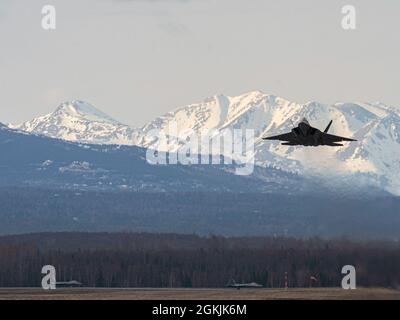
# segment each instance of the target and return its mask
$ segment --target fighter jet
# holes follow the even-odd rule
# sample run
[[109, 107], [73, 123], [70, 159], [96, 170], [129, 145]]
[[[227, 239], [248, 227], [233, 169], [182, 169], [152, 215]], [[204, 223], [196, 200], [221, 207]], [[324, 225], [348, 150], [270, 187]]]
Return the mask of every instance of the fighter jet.
[[226, 287], [235, 288], [239, 290], [242, 288], [263, 288], [263, 286], [254, 282], [248, 283], [236, 283], [234, 279], [231, 279], [226, 286]]
[[277, 140], [284, 141], [281, 145], [297, 146], [295, 145], [312, 146], [343, 146], [343, 144], [337, 142], [348, 141], [358, 141], [353, 139], [327, 134], [333, 121], [331, 120], [326, 128], [323, 132], [316, 128], [312, 127], [309, 123], [306, 118], [303, 118], [298, 125], [298, 126], [292, 129], [291, 132], [279, 135], [268, 137], [263, 137], [262, 140]]

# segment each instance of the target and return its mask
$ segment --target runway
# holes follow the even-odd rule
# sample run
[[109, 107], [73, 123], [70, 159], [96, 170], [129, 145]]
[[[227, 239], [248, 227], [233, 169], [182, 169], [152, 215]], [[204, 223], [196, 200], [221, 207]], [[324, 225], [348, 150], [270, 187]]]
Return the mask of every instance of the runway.
[[269, 288], [253, 289], [211, 288], [201, 288], [197, 289], [187, 288], [65, 288], [53, 290], [45, 290], [38, 288], [0, 288], [0, 300], [280, 300], [284, 299], [297, 300], [378, 300], [400, 300], [400, 291], [392, 289], [380, 288], [360, 288], [353, 290], [346, 290], [339, 288], [303, 288], [273, 289]]

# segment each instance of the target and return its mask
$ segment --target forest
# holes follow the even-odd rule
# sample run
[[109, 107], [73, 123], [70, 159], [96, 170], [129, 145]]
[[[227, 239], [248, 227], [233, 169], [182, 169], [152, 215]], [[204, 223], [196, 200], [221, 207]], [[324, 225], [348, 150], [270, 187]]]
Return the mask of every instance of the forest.
[[301, 195], [296, 191], [286, 195], [262, 193], [198, 192], [175, 193], [169, 192], [100, 192], [92, 191], [31, 188], [0, 188], [0, 235], [39, 232], [83, 231], [100, 232], [194, 233], [206, 236], [210, 234], [229, 236], [269, 236], [280, 235], [298, 237], [340, 237], [345, 236], [357, 239], [374, 238], [400, 239], [400, 198], [383, 196], [379, 197], [349, 198], [328, 193], [324, 195]]
[[[357, 286], [373, 286], [397, 288], [400, 283], [400, 244], [395, 241], [357, 241], [340, 238], [335, 239], [278, 237], [232, 237], [145, 233], [107, 233], [62, 232], [58, 233], [41, 233], [5, 236], [0, 237], [0, 287], [39, 287], [43, 276], [40, 271], [44, 265], [53, 265], [56, 269], [57, 281], [77, 280], [87, 287], [224, 287], [232, 278], [237, 282], [256, 282], [271, 288], [283, 287], [286, 272], [289, 287], [339, 287], [343, 276], [340, 271], [344, 265], [354, 265], [357, 273]], [[309, 281], [313, 276], [317, 281]]]

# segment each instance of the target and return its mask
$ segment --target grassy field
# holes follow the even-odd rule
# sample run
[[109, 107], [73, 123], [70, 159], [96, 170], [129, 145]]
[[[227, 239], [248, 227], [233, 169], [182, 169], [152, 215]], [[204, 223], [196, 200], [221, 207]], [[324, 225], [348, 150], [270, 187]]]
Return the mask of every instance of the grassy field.
[[89, 288], [73, 288], [59, 289], [52, 291], [47, 291], [35, 288], [4, 288], [0, 290], [0, 300], [205, 300], [209, 299], [222, 300], [264, 300], [287, 299], [295, 299], [318, 300], [324, 299], [333, 300], [372, 300], [376, 299], [393, 300], [400, 300], [400, 291], [382, 288], [359, 288], [355, 290], [344, 290], [340, 288], [305, 288], [281, 289], [202, 289], [162, 289], [156, 288], [152, 289], [134, 288], [127, 289]]

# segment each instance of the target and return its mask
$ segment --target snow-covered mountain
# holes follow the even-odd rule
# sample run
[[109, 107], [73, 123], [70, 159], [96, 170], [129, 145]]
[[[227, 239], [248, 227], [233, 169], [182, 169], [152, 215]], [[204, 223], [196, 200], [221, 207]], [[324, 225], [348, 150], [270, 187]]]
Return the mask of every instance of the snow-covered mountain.
[[[255, 163], [262, 167], [271, 167], [302, 175], [313, 175], [326, 181], [344, 186], [373, 185], [391, 192], [400, 196], [400, 175], [395, 174], [400, 170], [400, 109], [387, 106], [381, 103], [338, 103], [331, 105], [314, 102], [302, 104], [289, 101], [285, 99], [258, 91], [254, 91], [242, 95], [233, 97], [218, 95], [208, 98], [201, 102], [181, 107], [158, 118], [138, 129], [119, 123], [86, 103], [75, 101], [63, 104], [53, 113], [13, 127], [26, 131], [72, 141], [103, 144], [120, 144], [135, 145], [148, 148], [155, 148], [158, 141], [149, 135], [155, 128], [168, 136], [168, 128], [175, 124], [179, 132], [190, 129], [197, 133], [216, 129], [222, 136], [227, 130], [238, 129], [253, 129], [255, 134]], [[357, 142], [347, 143], [342, 147], [304, 147], [282, 146], [279, 142], [263, 141], [260, 137], [287, 132], [303, 117], [307, 118], [311, 125], [323, 130], [331, 119], [334, 121], [329, 133], [357, 138]], [[172, 141], [167, 147], [168, 151], [175, 151], [182, 148], [182, 141]]]
[[67, 231], [138, 232], [165, 232], [243, 236], [259, 235], [308, 237], [315, 236], [325, 237], [342, 236], [362, 238], [369, 237], [398, 239], [400, 200], [376, 189], [367, 188], [361, 193], [347, 197], [331, 192], [313, 178], [293, 174], [270, 168], [257, 167], [252, 176], [240, 176], [229, 173], [221, 166], [150, 165], [146, 160], [146, 149], [133, 146], [97, 145], [75, 143], [0, 127], [0, 234]]
[[10, 128], [17, 129], [28, 132], [65, 140], [85, 143], [100, 144], [112, 144], [133, 145], [136, 134], [136, 130], [115, 120], [86, 102], [74, 101], [62, 103], [54, 112], [17, 125], [10, 125]]
[[229, 172], [221, 165], [207, 166], [170, 166], [164, 165], [156, 166], [149, 164], [146, 160], [146, 149], [134, 146], [106, 145], [99, 145], [76, 143], [50, 138], [40, 135], [31, 134], [8, 128], [0, 125], [0, 189], [4, 187], [38, 187], [42, 188], [101, 191], [169, 192], [216, 192], [243, 193], [249, 190], [256, 193], [273, 194], [293, 194], [289, 190], [296, 190], [296, 195], [310, 193], [315, 183], [309, 178], [273, 169], [264, 172], [260, 180], [258, 174], [244, 177]]

